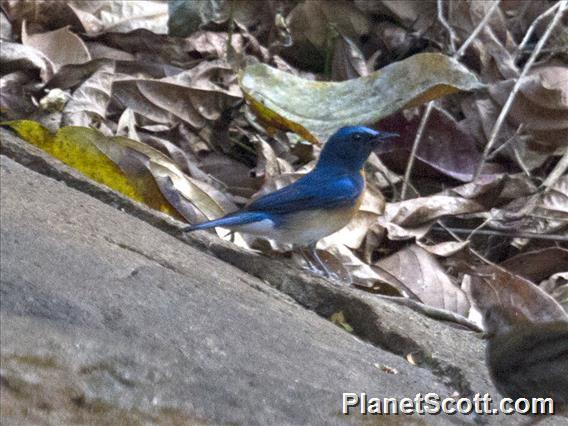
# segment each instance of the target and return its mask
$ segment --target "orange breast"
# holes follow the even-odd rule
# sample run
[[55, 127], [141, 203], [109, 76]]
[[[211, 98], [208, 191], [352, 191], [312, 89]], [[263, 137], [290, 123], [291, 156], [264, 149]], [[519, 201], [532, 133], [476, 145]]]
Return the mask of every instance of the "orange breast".
[[359, 209], [363, 196], [363, 192], [352, 206], [344, 208], [328, 209], [308, 210], [302, 211], [288, 217], [285, 224], [280, 230], [279, 235], [275, 238], [282, 242], [289, 243], [301, 246], [310, 244], [336, 232], [348, 224]]

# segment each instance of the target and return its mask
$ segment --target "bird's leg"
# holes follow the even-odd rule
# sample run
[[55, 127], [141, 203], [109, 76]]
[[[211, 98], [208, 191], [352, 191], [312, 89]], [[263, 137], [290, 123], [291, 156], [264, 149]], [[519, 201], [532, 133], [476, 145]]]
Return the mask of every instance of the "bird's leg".
[[307, 269], [313, 272], [318, 271], [318, 267], [314, 264], [314, 260], [306, 253], [306, 251], [305, 247], [296, 247], [297, 253], [298, 251], [306, 263], [306, 269]]
[[328, 278], [332, 278], [334, 276], [321, 259], [317, 253], [316, 244], [318, 243], [313, 243], [306, 247], [310, 253], [311, 256], [315, 261], [320, 272], [323, 272], [324, 276]]

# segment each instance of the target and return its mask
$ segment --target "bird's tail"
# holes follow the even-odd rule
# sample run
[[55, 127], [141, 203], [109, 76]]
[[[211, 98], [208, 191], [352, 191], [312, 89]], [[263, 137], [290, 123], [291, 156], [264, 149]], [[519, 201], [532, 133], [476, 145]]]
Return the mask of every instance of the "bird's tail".
[[225, 216], [221, 218], [204, 222], [198, 224], [194, 224], [184, 228], [185, 233], [198, 230], [204, 230], [217, 227], [231, 228], [256, 222], [266, 219], [267, 217], [266, 213], [254, 212], [237, 212]]

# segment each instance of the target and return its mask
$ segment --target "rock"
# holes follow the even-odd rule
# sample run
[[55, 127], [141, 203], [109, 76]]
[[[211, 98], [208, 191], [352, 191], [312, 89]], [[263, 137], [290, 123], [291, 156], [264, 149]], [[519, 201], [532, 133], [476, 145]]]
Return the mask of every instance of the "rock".
[[412, 396], [419, 392], [452, 393], [429, 370], [409, 365], [403, 358], [366, 343], [292, 301], [263, 282], [160, 231], [143, 222], [59, 182], [29, 170], [2, 155], [1, 230], [2, 416], [9, 423], [34, 422], [67, 423], [103, 421], [119, 416], [137, 422], [148, 421], [178, 423], [200, 420], [209, 423], [270, 424], [341, 423], [355, 419], [340, 414], [342, 392], [366, 392], [370, 395], [395, 397]]
[[[426, 317], [406, 307], [351, 288], [341, 287], [299, 271], [285, 261], [251, 253], [203, 233], [189, 236], [179, 233], [180, 224], [91, 181], [2, 129], [2, 152], [18, 160], [19, 164], [2, 155], [1, 170], [1, 349], [2, 421], [7, 424], [46, 423], [111, 423], [119, 416], [129, 423], [345, 424], [375, 418], [341, 415], [342, 392], [356, 392], [378, 397], [409, 397], [434, 391], [443, 397], [490, 393], [497, 400], [498, 394], [490, 382], [484, 359], [484, 343], [475, 333]], [[420, 424], [445, 424], [455, 417], [417, 416], [400, 420], [404, 425], [414, 419]], [[352, 335], [325, 319], [340, 310], [354, 330]], [[502, 416], [490, 416], [488, 422], [498, 424]], [[409, 353], [418, 366], [405, 361]]]

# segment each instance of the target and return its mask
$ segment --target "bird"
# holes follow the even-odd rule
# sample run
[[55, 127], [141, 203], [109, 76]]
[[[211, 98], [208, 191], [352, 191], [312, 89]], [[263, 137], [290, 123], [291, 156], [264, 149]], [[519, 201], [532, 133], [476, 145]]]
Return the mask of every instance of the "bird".
[[302, 254], [310, 265], [311, 261], [305, 255], [304, 249], [310, 254], [323, 274], [329, 278], [332, 274], [317, 254], [316, 245], [319, 240], [339, 230], [348, 224], [361, 205], [365, 186], [365, 180], [363, 167], [371, 152], [381, 153], [390, 151], [392, 147], [388, 140], [399, 134], [375, 130], [364, 126], [346, 126], [336, 131], [324, 145], [314, 169], [296, 181], [276, 191], [257, 198], [240, 210], [226, 215], [220, 218], [188, 226], [183, 231], [189, 232], [219, 227], [268, 238], [280, 243], [290, 244]]
[[560, 320], [538, 323], [525, 320], [507, 323], [506, 319], [512, 317], [507, 313], [497, 311], [490, 314], [497, 320], [489, 330], [486, 351], [486, 361], [492, 381], [502, 395], [513, 399], [526, 398], [530, 401], [534, 398], [553, 398], [555, 413], [560, 413], [568, 408], [568, 321]]

